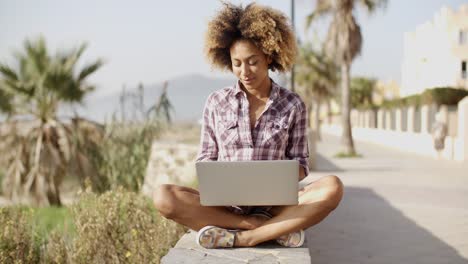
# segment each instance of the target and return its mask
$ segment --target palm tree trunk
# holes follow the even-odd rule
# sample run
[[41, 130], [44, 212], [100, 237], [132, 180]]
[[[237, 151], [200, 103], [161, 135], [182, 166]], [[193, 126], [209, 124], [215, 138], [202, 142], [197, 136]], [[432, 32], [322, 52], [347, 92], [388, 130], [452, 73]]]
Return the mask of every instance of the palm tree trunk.
[[314, 101], [314, 126], [316, 130], [317, 138], [316, 136], [317, 141], [321, 141], [320, 124], [320, 97], [316, 97], [316, 98]]
[[332, 118], [331, 103], [331, 99], [328, 98], [326, 101], [327, 111], [328, 124], [331, 124], [332, 122]]
[[355, 150], [352, 136], [352, 132], [350, 120], [350, 63], [345, 61], [341, 64], [341, 68], [342, 102], [342, 107], [341, 111], [342, 119], [342, 139], [341, 139], [343, 151], [345, 154], [352, 155], [356, 154]]

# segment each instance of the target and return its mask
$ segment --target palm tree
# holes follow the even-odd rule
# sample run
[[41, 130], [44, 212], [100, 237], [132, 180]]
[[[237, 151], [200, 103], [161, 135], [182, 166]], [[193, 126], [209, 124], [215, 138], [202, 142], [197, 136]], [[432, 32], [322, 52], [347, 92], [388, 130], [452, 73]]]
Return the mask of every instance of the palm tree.
[[147, 112], [149, 116], [153, 111], [157, 118], [159, 118], [163, 116], [166, 122], [170, 124], [171, 122], [171, 111], [175, 111], [169, 99], [167, 93], [168, 83], [166, 80], [163, 84], [163, 90], [161, 94], [157, 103], [151, 107], [150, 108]]
[[370, 13], [375, 12], [378, 8], [386, 5], [387, 0], [317, 0], [316, 9], [306, 18], [306, 28], [310, 27], [313, 21], [320, 17], [331, 16], [332, 20], [329, 26], [327, 38], [325, 42], [326, 53], [335, 60], [336, 63], [340, 65], [341, 71], [341, 88], [342, 122], [343, 132], [342, 136], [343, 152], [349, 155], [355, 155], [356, 153], [353, 140], [350, 119], [350, 69], [353, 59], [360, 53], [362, 46], [362, 36], [360, 28], [353, 13], [358, 5], [362, 6]]
[[10, 114], [12, 110], [11, 107], [11, 96], [3, 91], [4, 90], [0, 90], [0, 112], [7, 113], [5, 114]]
[[0, 62], [0, 98], [5, 101], [7, 106], [0, 109], [13, 117], [3, 124], [6, 131], [0, 135], [2, 158], [7, 167], [4, 183], [6, 193], [13, 201], [32, 193], [37, 204], [45, 205], [50, 204], [61, 205], [59, 186], [65, 174], [76, 172], [78, 168], [84, 169], [82, 161], [86, 158], [78, 148], [80, 144], [77, 144], [75, 134], [79, 129], [71, 123], [66, 123], [58, 118], [57, 111], [60, 104], [67, 103], [72, 104], [81, 102], [86, 94], [93, 91], [95, 87], [87, 83], [86, 79], [103, 65], [101, 59], [86, 65], [79, 71], [76, 65], [86, 47], [85, 43], [76, 49], [58, 54], [54, 56], [49, 55], [44, 38], [41, 37], [34, 41], [26, 40], [24, 44], [24, 51], [16, 54], [17, 66], [14, 68]]
[[323, 52], [319, 52], [314, 50], [311, 45], [305, 45], [300, 48], [299, 59], [297, 67], [297, 81], [299, 85], [298, 92], [305, 98], [309, 106], [309, 110], [312, 110], [310, 103], [314, 106], [314, 125], [317, 131], [317, 137], [320, 141], [321, 136], [320, 133], [320, 123], [319, 119], [320, 115], [320, 106], [323, 101], [332, 97], [335, 93], [336, 86], [338, 82], [338, 68]]
[[376, 83], [377, 83], [376, 79], [363, 77], [354, 77], [351, 81], [350, 87], [351, 91], [351, 105], [354, 109], [360, 106], [366, 106], [370, 107], [374, 105], [373, 98], [373, 94], [376, 88]]

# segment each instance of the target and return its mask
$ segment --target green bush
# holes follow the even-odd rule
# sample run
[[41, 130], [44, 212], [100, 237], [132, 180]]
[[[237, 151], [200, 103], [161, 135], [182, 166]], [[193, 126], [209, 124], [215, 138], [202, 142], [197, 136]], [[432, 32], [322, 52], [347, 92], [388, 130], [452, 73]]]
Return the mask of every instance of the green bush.
[[373, 104], [373, 93], [375, 89], [377, 83], [376, 79], [363, 77], [355, 77], [351, 79], [350, 88], [351, 96], [350, 101], [351, 99], [351, 106], [354, 108], [367, 109], [372, 108]]
[[417, 95], [412, 95], [405, 97], [404, 98], [407, 107], [408, 106], [420, 106], [422, 102], [422, 96], [419, 94], [415, 94]]
[[429, 89], [425, 91], [422, 95], [422, 100], [424, 104], [451, 105], [457, 105], [459, 101], [460, 101], [466, 96], [468, 96], [468, 91], [461, 88], [443, 87], [439, 87], [437, 88]]
[[378, 109], [378, 106], [374, 104], [361, 104], [363, 105], [358, 105], [356, 108], [356, 109], [361, 110], [374, 110]]
[[456, 105], [466, 96], [468, 96], [468, 91], [461, 88], [439, 87], [440, 88], [427, 89], [421, 94], [417, 94], [405, 97], [382, 101], [381, 108], [389, 109], [398, 107], [415, 106], [419, 107], [423, 104], [450, 105]]
[[396, 98], [398, 99], [388, 100], [384, 100], [380, 106], [380, 107], [385, 109], [389, 109], [397, 107], [401, 107], [405, 105], [405, 101], [404, 98]]
[[408, 96], [406, 97], [398, 98], [391, 100], [384, 100], [382, 103], [380, 107], [383, 108], [388, 109], [400, 107], [413, 106], [420, 106], [421, 104], [421, 95], [417, 94], [415, 95]]

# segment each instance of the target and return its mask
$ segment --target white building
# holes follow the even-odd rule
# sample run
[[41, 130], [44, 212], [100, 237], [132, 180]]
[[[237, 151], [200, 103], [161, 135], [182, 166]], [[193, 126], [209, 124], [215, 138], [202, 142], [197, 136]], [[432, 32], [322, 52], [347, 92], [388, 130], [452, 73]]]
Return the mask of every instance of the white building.
[[402, 69], [401, 90], [402, 96], [423, 92], [425, 89], [443, 86], [460, 87], [468, 88], [468, 76], [467, 71], [468, 65], [468, 4], [464, 4], [457, 11], [444, 7], [436, 14], [432, 20], [418, 26], [414, 32], [405, 32]]

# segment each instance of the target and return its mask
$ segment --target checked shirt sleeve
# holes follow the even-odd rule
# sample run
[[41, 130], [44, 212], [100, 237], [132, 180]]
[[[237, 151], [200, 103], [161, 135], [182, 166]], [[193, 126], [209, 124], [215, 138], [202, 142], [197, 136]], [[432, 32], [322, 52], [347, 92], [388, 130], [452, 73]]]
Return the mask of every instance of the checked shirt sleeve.
[[295, 112], [294, 120], [289, 132], [290, 134], [288, 141], [288, 144], [286, 148], [286, 157], [291, 160], [294, 159], [299, 161], [300, 165], [304, 168], [305, 176], [309, 175], [309, 170], [308, 161], [309, 155], [307, 133], [307, 110], [305, 104], [301, 101], [297, 108]]
[[216, 161], [218, 158], [218, 147], [215, 136], [214, 115], [213, 106], [212, 108], [213, 100], [213, 96], [209, 96], [206, 102], [203, 113], [203, 122], [201, 131], [200, 148], [196, 161]]

